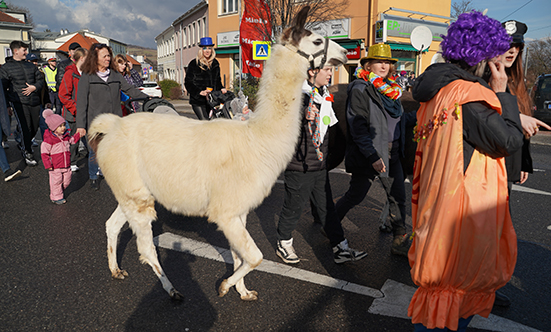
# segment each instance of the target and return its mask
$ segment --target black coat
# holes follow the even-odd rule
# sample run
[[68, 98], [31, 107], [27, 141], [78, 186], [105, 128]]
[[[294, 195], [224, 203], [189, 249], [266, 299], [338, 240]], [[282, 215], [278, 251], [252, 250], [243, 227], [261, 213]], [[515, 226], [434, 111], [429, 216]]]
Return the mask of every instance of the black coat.
[[[502, 107], [502, 115], [489, 107], [483, 102], [473, 102], [464, 104], [462, 108], [463, 124], [463, 137], [464, 171], [468, 166], [475, 148], [493, 158], [505, 157], [517, 152], [523, 145], [523, 136], [516, 97], [506, 92], [496, 93]], [[456, 80], [464, 80], [479, 83], [490, 90], [489, 85], [481, 78], [477, 77], [454, 65], [447, 64], [433, 64], [417, 79], [413, 89], [413, 98], [420, 102], [426, 102], [436, 95], [441, 88]]]
[[196, 59], [193, 59], [188, 65], [184, 84], [187, 91], [190, 95], [190, 105], [207, 105], [207, 100], [205, 96], [201, 96], [199, 93], [209, 87], [216, 91], [221, 90], [223, 87], [221, 80], [220, 69], [219, 63], [215, 58], [213, 61], [210, 68], [202, 69], [197, 63]]
[[[24, 60], [18, 61], [11, 59], [0, 67], [0, 78], [5, 90], [7, 90], [7, 97], [9, 101], [32, 106], [37, 106], [41, 104], [40, 93], [44, 85], [44, 78], [36, 66], [36, 65]], [[24, 95], [22, 90], [27, 87], [27, 83], [36, 87], [34, 92], [27, 96]]]

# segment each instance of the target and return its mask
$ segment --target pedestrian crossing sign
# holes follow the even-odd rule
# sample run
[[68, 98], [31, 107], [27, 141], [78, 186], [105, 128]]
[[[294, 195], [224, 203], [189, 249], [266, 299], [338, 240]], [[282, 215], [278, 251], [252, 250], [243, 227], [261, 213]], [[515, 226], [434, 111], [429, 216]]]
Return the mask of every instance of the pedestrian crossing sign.
[[253, 41], [253, 60], [267, 60], [270, 56], [271, 48], [270, 43], [271, 45], [271, 42], [265, 41]]

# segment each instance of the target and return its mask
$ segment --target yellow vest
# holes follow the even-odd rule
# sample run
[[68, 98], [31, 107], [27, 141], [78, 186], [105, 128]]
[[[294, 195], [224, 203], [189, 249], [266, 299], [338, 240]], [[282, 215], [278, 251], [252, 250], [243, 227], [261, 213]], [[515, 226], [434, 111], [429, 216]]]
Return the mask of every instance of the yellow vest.
[[47, 84], [48, 87], [51, 91], [56, 92], [56, 82], [55, 78], [57, 73], [57, 66], [53, 71], [49, 66], [45, 66], [44, 69], [45, 77]]

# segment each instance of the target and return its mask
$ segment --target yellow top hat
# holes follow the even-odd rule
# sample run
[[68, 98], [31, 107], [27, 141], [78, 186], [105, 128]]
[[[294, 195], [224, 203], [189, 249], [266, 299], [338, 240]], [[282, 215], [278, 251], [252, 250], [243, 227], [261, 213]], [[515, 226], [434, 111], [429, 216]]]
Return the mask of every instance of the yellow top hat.
[[372, 59], [379, 60], [387, 60], [395, 64], [398, 60], [396, 58], [392, 58], [390, 45], [382, 43], [378, 43], [369, 47], [367, 56], [360, 59], [361, 66], [363, 66], [367, 61]]

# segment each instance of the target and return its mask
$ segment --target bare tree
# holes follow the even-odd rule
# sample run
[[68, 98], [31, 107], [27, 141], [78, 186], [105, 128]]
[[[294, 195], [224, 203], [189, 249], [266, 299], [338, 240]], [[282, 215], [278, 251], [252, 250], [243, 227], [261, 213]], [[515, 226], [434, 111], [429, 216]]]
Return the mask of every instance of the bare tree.
[[528, 85], [532, 85], [537, 77], [538, 76], [545, 73], [551, 73], [551, 37], [543, 38], [526, 44], [527, 60], [527, 64], [528, 68], [526, 77]]
[[[265, 40], [270, 40], [274, 41], [285, 28], [291, 25], [292, 21], [298, 12], [306, 5], [310, 6], [310, 10], [308, 16], [307, 23], [321, 22], [345, 17], [344, 14], [349, 5], [349, 0], [259, 0], [259, 6], [252, 8], [247, 8], [251, 13], [271, 23], [263, 26], [259, 32], [265, 37]], [[267, 28], [271, 25], [271, 29]]]
[[457, 0], [452, 2], [451, 8], [451, 12], [450, 14], [452, 18], [456, 18], [460, 15], [474, 10], [478, 11], [482, 11], [478, 9], [476, 9], [473, 5], [474, 0], [463, 0], [457, 1]]
[[15, 5], [10, 2], [6, 2], [8, 9], [15, 11], [24, 12], [26, 15], [27, 22], [25, 23], [32, 25], [33, 29], [35, 28], [35, 24], [32, 17], [31, 13], [29, 9], [25, 7]]

